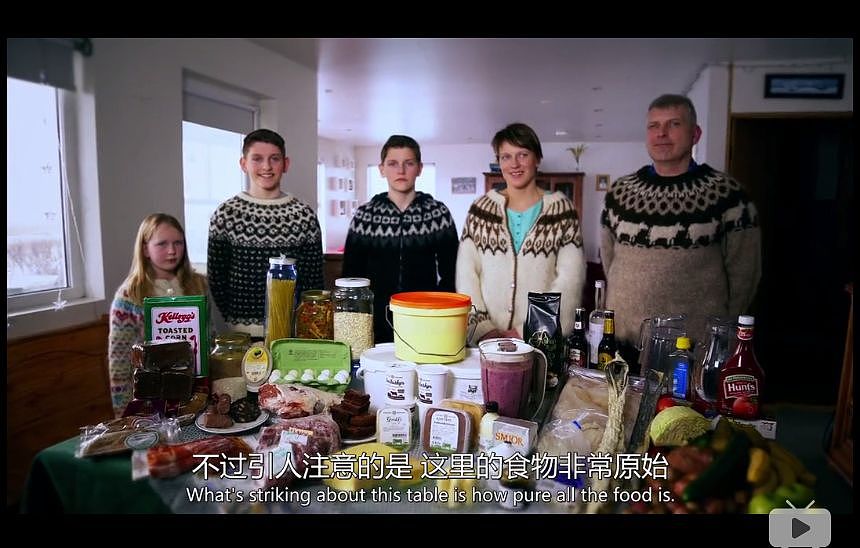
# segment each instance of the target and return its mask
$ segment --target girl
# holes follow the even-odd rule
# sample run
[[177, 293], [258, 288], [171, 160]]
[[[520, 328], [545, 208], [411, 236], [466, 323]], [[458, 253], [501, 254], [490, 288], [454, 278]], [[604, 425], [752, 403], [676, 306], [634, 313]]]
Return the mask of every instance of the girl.
[[109, 377], [112, 401], [115, 417], [121, 417], [132, 396], [132, 379], [131, 348], [135, 344], [144, 342], [144, 326], [143, 301], [145, 297], [158, 296], [206, 295], [207, 283], [203, 276], [193, 271], [187, 254], [184, 230], [178, 220], [170, 215], [162, 213], [148, 215], [141, 223], [134, 243], [132, 263], [129, 274], [116, 293], [110, 309], [109, 357]]

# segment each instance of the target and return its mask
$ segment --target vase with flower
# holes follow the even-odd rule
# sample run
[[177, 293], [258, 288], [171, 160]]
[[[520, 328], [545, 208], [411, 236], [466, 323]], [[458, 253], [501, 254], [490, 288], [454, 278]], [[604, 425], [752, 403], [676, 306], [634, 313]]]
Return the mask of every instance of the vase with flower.
[[582, 171], [580, 163], [581, 158], [583, 154], [587, 147], [586, 143], [581, 143], [568, 148], [566, 150], [570, 151], [574, 158], [576, 163], [576, 172], [581, 172]]

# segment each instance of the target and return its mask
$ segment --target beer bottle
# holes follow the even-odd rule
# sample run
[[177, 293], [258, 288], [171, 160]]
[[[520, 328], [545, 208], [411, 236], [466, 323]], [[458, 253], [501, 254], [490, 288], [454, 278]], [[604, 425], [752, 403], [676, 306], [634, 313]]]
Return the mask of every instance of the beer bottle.
[[603, 335], [598, 348], [598, 369], [605, 369], [607, 364], [614, 359], [617, 349], [617, 345], [614, 332], [614, 310], [604, 310], [604, 322]]
[[571, 367], [587, 367], [588, 363], [588, 344], [586, 337], [584, 324], [585, 318], [585, 308], [577, 307], [575, 311], [574, 329], [567, 341], [567, 351], [568, 357], [567, 364], [569, 374]]

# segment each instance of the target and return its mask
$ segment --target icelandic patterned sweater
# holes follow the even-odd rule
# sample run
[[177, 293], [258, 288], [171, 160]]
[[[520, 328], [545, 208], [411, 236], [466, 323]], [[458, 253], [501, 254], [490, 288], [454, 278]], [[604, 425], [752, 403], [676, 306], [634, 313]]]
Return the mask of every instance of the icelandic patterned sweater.
[[586, 272], [580, 223], [574, 205], [560, 192], [544, 195], [540, 213], [535, 223], [526, 236], [518, 253], [514, 252], [506, 215], [506, 197], [493, 189], [473, 203], [466, 218], [457, 259], [457, 291], [470, 296], [475, 307], [469, 318], [470, 330], [475, 329], [469, 343], [475, 344], [492, 329], [505, 330], [516, 328], [521, 334], [527, 311], [529, 292], [561, 292], [561, 321], [564, 334], [569, 334], [573, 327], [574, 311], [580, 304]]
[[358, 208], [351, 222], [345, 244], [343, 276], [369, 277], [374, 295], [374, 329], [375, 343], [393, 341], [393, 334], [385, 316], [391, 295], [404, 291], [455, 291], [455, 269], [459, 240], [454, 221], [448, 208], [428, 194], [419, 191], [410, 205], [402, 213], [385, 192], [376, 195], [367, 203]]
[[[132, 345], [144, 342], [145, 319], [143, 306], [132, 301], [128, 296], [128, 286], [124, 283], [116, 292], [110, 310], [108, 351], [110, 391], [115, 417], [121, 417], [133, 395], [133, 370], [131, 360]], [[154, 281], [152, 296], [183, 295], [183, 288], [177, 279], [167, 280], [158, 279]], [[193, 274], [199, 278], [198, 285], [207, 285], [200, 274]]]
[[270, 258], [282, 255], [296, 259], [297, 275], [296, 296], [306, 289], [321, 289], [323, 285], [323, 262], [321, 232], [318, 220], [313, 210], [290, 194], [276, 199], [257, 199], [243, 192], [220, 204], [210, 219], [208, 245], [207, 274], [213, 298], [229, 329], [248, 333], [254, 337], [264, 337], [266, 280]]
[[680, 176], [660, 177], [649, 165], [614, 182], [607, 193], [601, 219], [601, 256], [607, 279], [606, 307], [615, 310], [616, 338], [627, 343], [637, 342], [641, 320], [656, 315], [686, 313], [686, 331], [693, 340], [703, 338], [708, 315], [735, 318], [746, 310], [754, 295], [761, 273], [760, 233], [756, 209], [737, 181], [703, 163]]

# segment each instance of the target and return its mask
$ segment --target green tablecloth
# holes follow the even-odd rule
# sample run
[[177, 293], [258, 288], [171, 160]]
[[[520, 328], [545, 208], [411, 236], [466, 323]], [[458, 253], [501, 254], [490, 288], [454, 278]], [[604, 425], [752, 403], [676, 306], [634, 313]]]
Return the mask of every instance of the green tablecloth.
[[42, 450], [36, 455], [29, 472], [21, 502], [21, 511], [25, 513], [46, 512], [85, 513], [168, 513], [169, 509], [152, 489], [147, 479], [132, 482], [130, 453], [112, 456], [89, 458], [76, 458], [74, 454], [79, 438], [73, 438]]

